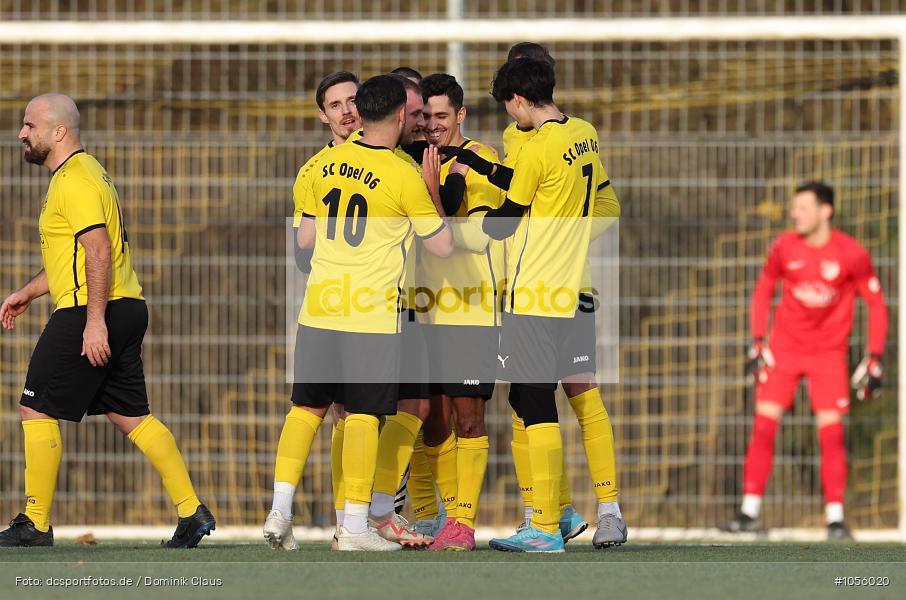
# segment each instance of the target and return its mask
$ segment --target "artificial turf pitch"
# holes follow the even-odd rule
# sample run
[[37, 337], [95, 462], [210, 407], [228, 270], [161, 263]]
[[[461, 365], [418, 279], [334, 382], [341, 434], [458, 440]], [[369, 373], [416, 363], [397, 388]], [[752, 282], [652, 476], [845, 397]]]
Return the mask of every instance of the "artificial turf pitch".
[[[0, 549], [0, 598], [251, 598], [257, 600], [276, 598], [436, 599], [527, 598], [559, 599], [608, 597], [617, 600], [632, 598], [684, 599], [723, 598], [899, 598], [906, 597], [906, 545], [839, 543], [744, 543], [736, 544], [688, 543], [637, 543], [598, 552], [585, 543], [570, 545], [564, 555], [509, 554], [483, 549], [467, 553], [434, 553], [410, 551], [390, 553], [331, 553], [326, 544], [307, 544], [298, 552], [272, 551], [261, 543], [220, 543], [206, 540], [195, 550], [165, 550], [146, 542], [102, 542], [92, 547], [62, 541], [52, 548]], [[837, 577], [876, 578], [873, 586], [834, 583]], [[84, 583], [46, 580], [50, 577], [59, 579], [104, 578]], [[16, 577], [37, 579], [41, 585], [26, 585]], [[890, 584], [879, 585], [885, 576]]]

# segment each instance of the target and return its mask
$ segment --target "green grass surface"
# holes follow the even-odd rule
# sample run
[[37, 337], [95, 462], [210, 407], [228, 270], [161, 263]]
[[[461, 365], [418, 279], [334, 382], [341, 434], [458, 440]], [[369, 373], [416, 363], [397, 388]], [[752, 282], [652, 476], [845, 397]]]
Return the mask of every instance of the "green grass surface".
[[[150, 543], [109, 542], [87, 547], [63, 542], [52, 548], [0, 549], [0, 598], [248, 598], [264, 600], [271, 598], [466, 598], [535, 598], [572, 600], [571, 596], [616, 598], [700, 599], [707, 598], [899, 598], [906, 597], [906, 546], [897, 544], [632, 544], [599, 552], [579, 543], [561, 555], [534, 555], [499, 553], [485, 549], [470, 553], [397, 552], [393, 553], [331, 553], [325, 544], [306, 544], [300, 552], [275, 552], [261, 544], [205, 542], [196, 550], [163, 550]], [[47, 578], [103, 577], [117, 582], [112, 586], [81, 584], [76, 586], [48, 585]], [[889, 577], [890, 585], [873, 587], [834, 585], [836, 577]], [[42, 586], [16, 585], [16, 576], [40, 579]], [[174, 578], [187, 577], [187, 583], [149, 581], [144, 578]], [[120, 578], [131, 578], [131, 584], [123, 584]]]

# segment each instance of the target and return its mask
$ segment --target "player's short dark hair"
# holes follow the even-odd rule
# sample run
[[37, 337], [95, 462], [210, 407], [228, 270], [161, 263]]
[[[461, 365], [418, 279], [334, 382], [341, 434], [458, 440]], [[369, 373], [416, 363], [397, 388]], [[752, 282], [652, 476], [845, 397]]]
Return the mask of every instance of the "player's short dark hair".
[[795, 193], [798, 194], [804, 192], [813, 192], [816, 197], [819, 204], [825, 204], [834, 209], [834, 192], [833, 188], [822, 181], [816, 180], [804, 182], [797, 186]]
[[415, 78], [420, 82], [423, 78], [421, 74], [416, 70], [412, 68], [404, 66], [401, 66], [391, 71], [392, 75], [393, 74], [401, 75], [407, 78]]
[[318, 106], [322, 111], [324, 108], [324, 101], [327, 90], [337, 84], [349, 82], [354, 83], [358, 88], [359, 84], [359, 80], [353, 73], [346, 71], [340, 71], [332, 73], [324, 78], [317, 87], [315, 99]]
[[553, 67], [544, 61], [528, 58], [517, 58], [502, 65], [495, 75], [492, 87], [492, 96], [499, 102], [511, 100], [514, 95], [518, 94], [533, 104], [541, 106], [553, 104], [553, 92], [555, 85], [555, 76]]
[[415, 92], [420, 95], [422, 94], [422, 90], [420, 84], [413, 81], [406, 76], [395, 73], [391, 73], [387, 76], [394, 78], [400, 82], [403, 86], [405, 90], [411, 90]]
[[537, 60], [541, 60], [548, 63], [553, 67], [555, 66], [555, 60], [550, 54], [548, 49], [544, 45], [532, 42], [520, 42], [512, 46], [508, 51], [507, 62], [519, 58], [531, 58]]
[[359, 113], [364, 122], [376, 122], [384, 120], [405, 105], [407, 100], [406, 90], [396, 75], [378, 75], [367, 80], [360, 86], [356, 95], [356, 105]]
[[446, 96], [449, 100], [454, 110], [457, 111], [463, 106], [464, 98], [464, 90], [453, 76], [445, 73], [439, 73], [427, 76], [420, 82], [423, 98], [426, 102], [430, 97], [439, 96]]

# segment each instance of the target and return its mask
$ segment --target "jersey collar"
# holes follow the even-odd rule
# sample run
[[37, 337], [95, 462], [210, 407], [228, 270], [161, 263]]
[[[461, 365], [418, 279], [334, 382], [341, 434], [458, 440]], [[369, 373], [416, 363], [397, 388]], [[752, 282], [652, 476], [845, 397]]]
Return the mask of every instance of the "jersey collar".
[[384, 146], [379, 146], [371, 145], [366, 143], [361, 140], [354, 140], [353, 143], [361, 146], [366, 148], [380, 150], [393, 150], [389, 148]]
[[568, 116], [564, 114], [561, 119], [551, 119], [547, 120], [544, 122], [539, 126], [539, 130], [545, 125], [549, 123], [564, 124], [568, 121], [569, 117]]
[[72, 157], [78, 154], [86, 152], [85, 150], [80, 148], [68, 156], [57, 168], [53, 170], [52, 175], [55, 175]]

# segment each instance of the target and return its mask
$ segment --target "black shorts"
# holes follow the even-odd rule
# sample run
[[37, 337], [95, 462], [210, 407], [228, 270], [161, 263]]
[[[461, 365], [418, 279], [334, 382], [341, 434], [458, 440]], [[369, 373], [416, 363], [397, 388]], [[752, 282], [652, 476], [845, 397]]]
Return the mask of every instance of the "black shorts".
[[377, 415], [390, 415], [396, 413], [397, 408], [400, 335], [394, 334], [360, 333], [334, 331], [300, 325], [297, 332], [295, 355], [295, 374], [292, 396], [292, 404], [315, 408], [324, 408], [333, 403], [343, 404], [347, 412]]
[[51, 316], [35, 347], [29, 366], [20, 404], [58, 419], [79, 422], [84, 416], [111, 413], [132, 417], [143, 416], [150, 413], [141, 357], [141, 346], [148, 324], [148, 311], [145, 301], [134, 299], [121, 299], [108, 302], [105, 315], [111, 358], [105, 366], [93, 367], [86, 356], [81, 356], [84, 329], [87, 321], [87, 306], [57, 309]]
[[417, 321], [415, 311], [411, 309], [405, 309], [400, 316], [401, 322], [401, 340], [402, 347], [400, 365], [398, 398], [402, 400], [407, 399], [426, 399], [430, 396], [428, 346], [425, 332], [426, 326]]
[[451, 396], [482, 397], [487, 401], [493, 394], [496, 376], [497, 354], [499, 342], [499, 328], [492, 326], [476, 326], [432, 325], [426, 327], [428, 332], [431, 384], [432, 395], [445, 394]]
[[596, 369], [596, 342], [594, 312], [583, 312], [578, 310], [573, 318], [545, 317], [505, 313], [501, 330], [501, 338], [497, 361], [497, 378], [501, 380], [547, 388], [556, 388], [557, 382], [571, 375], [588, 372], [594, 373]]

